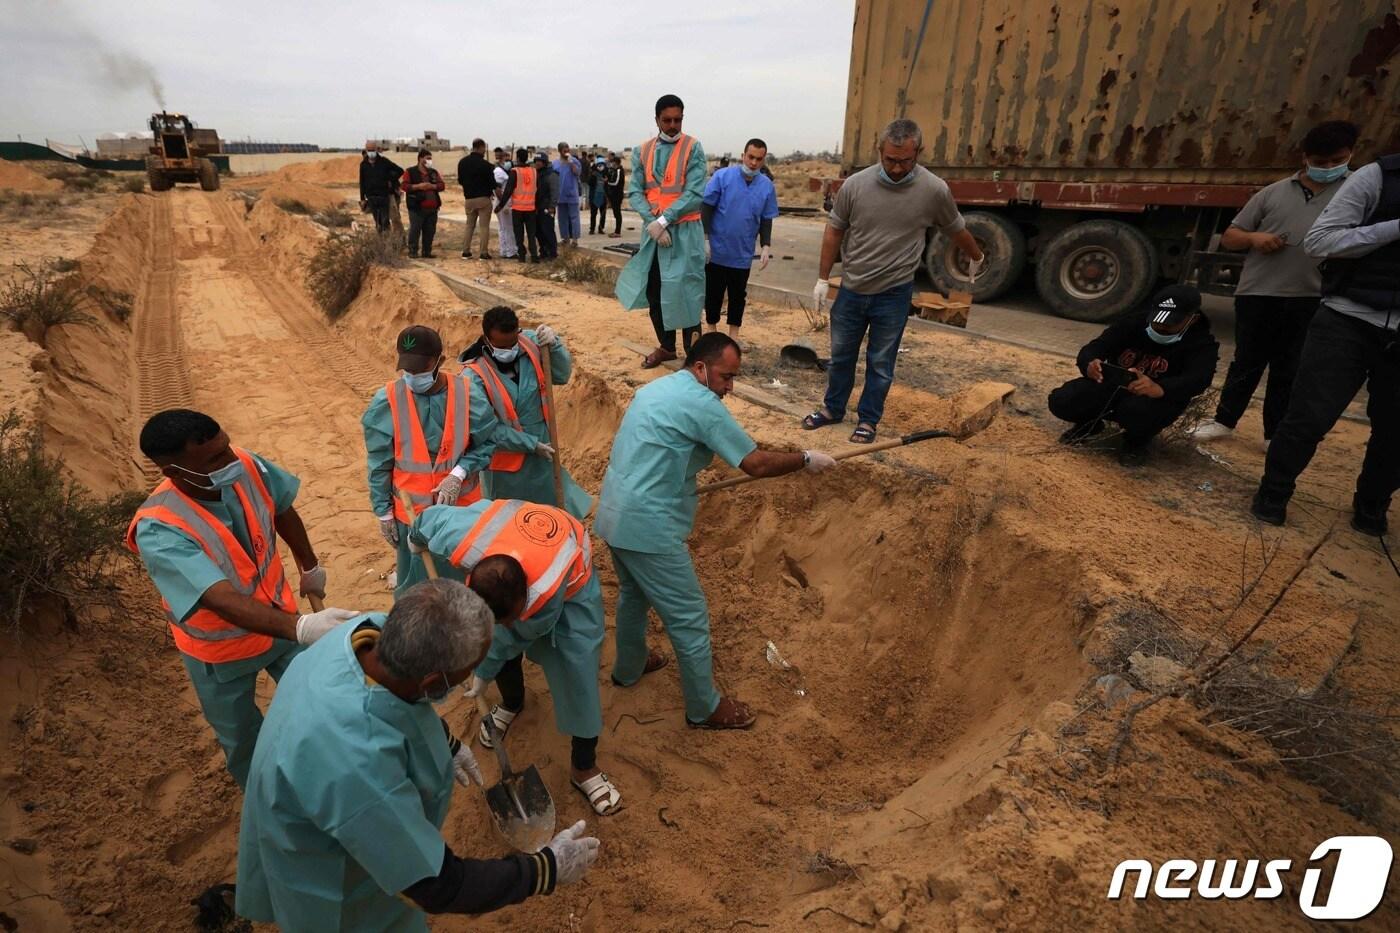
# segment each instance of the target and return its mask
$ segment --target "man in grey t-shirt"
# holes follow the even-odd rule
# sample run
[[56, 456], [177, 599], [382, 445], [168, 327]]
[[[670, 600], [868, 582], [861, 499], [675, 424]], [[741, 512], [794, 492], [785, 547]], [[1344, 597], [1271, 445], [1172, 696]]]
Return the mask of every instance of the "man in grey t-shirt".
[[1303, 138], [1304, 168], [1256, 193], [1236, 216], [1219, 241], [1225, 250], [1249, 250], [1235, 294], [1235, 353], [1221, 390], [1214, 420], [1202, 423], [1191, 433], [1196, 440], [1207, 441], [1230, 434], [1245, 411], [1266, 368], [1269, 372], [1263, 408], [1263, 432], [1266, 443], [1271, 440], [1289, 405], [1289, 399], [1307, 330], [1319, 303], [1322, 281], [1317, 260], [1305, 254], [1302, 240], [1342, 184], [1359, 134], [1356, 125], [1343, 121], [1329, 121], [1313, 127]]
[[830, 313], [831, 359], [823, 408], [803, 418], [803, 427], [810, 430], [842, 421], [854, 383], [856, 363], [867, 329], [869, 333], [866, 380], [857, 408], [858, 425], [850, 439], [856, 443], [872, 443], [892, 381], [897, 351], [910, 310], [914, 275], [923, 255], [927, 231], [933, 226], [949, 238], [969, 260], [974, 280], [984, 260], [983, 253], [966, 227], [946, 182], [916, 163], [922, 148], [922, 132], [913, 121], [902, 119], [889, 123], [877, 137], [879, 162], [849, 177], [839, 191], [824, 233], [814, 300], [819, 312], [827, 299], [829, 274], [839, 252], [843, 266], [840, 288]]

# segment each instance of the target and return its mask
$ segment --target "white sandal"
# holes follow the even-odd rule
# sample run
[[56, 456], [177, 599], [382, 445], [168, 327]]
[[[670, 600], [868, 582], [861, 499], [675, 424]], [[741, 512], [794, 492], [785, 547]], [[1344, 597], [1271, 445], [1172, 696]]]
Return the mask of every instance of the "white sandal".
[[605, 773], [600, 773], [581, 782], [571, 780], [571, 784], [586, 797], [596, 814], [604, 816], [611, 814], [619, 809], [620, 793]]
[[[507, 733], [511, 724], [519, 714], [506, 709], [498, 704], [491, 706], [490, 715], [493, 721], [495, 733], [503, 739]], [[495, 748], [486, 727], [484, 718], [479, 725], [478, 741], [485, 748], [490, 749]]]

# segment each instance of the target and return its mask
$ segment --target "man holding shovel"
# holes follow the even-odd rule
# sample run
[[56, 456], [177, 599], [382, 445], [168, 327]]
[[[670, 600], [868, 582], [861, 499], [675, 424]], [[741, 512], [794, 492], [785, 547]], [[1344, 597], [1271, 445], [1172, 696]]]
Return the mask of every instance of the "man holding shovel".
[[557, 454], [550, 442], [550, 422], [558, 413], [551, 410], [552, 385], [566, 385], [572, 373], [572, 359], [559, 336], [547, 325], [522, 331], [516, 313], [504, 305], [488, 309], [482, 318], [483, 337], [460, 354], [459, 360], [475, 373], [500, 423], [493, 438], [496, 448], [483, 479], [484, 496], [489, 499], [517, 499], [564, 508], [576, 518], [583, 519], [592, 508], [592, 497], [575, 483], [566, 469], [558, 468], [566, 502], [556, 502], [553, 461]]
[[300, 616], [276, 546], [278, 536], [288, 544], [301, 571], [299, 592], [317, 602], [325, 596], [326, 578], [293, 503], [301, 481], [258, 456], [230, 445], [229, 437], [214, 419], [200, 412], [175, 408], [150, 417], [138, 438], [142, 452], [159, 466], [165, 477], [134, 515], [127, 532], [126, 545], [140, 556], [161, 597], [171, 632], [205, 716], [225, 753], [228, 769], [240, 787], [244, 788], [263, 718], [254, 699], [259, 674], [264, 670], [277, 682], [299, 651], [356, 612], [331, 607]]
[[254, 756], [240, 828], [236, 909], [241, 916], [292, 931], [329, 930], [427, 931], [425, 914], [479, 914], [505, 907], [581, 879], [598, 855], [599, 840], [585, 836], [582, 820], [559, 834], [538, 852], [481, 860], [461, 858], [444, 841], [441, 830], [450, 806], [454, 783], [482, 782], [474, 757], [448, 731], [433, 709], [480, 664], [491, 639], [491, 612], [481, 599], [457, 581], [435, 580], [417, 585], [398, 599], [389, 614], [368, 613], [325, 638], [290, 670], [269, 710], [266, 726]]
[[678, 658], [688, 726], [719, 729], [749, 728], [756, 717], [747, 705], [718, 693], [713, 680], [708, 608], [685, 542], [693, 528], [697, 499], [695, 476], [717, 456], [750, 476], [769, 477], [806, 469], [816, 473], [836, 465], [832, 456], [817, 450], [781, 452], [758, 449], [721, 402], [732, 389], [741, 364], [741, 349], [730, 336], [712, 332], [699, 337], [687, 352], [684, 369], [656, 380], [636, 392], [616, 435], [599, 502], [595, 531], [609, 544], [619, 582], [616, 622], [617, 656], [612, 678], [620, 686], [629, 686], [666, 663], [664, 656], [648, 651], [646, 643], [647, 609], [656, 608]]
[[[620, 793], [596, 763], [596, 750], [602, 725], [598, 670], [604, 636], [604, 613], [599, 579], [593, 571], [588, 533], [577, 519], [560, 509], [524, 501], [484, 499], [465, 507], [431, 507], [420, 516], [409, 536], [410, 547], [431, 550], [439, 567], [444, 559], [466, 573], [468, 586], [485, 600], [496, 620], [490, 651], [474, 673], [467, 695], [476, 697], [494, 680], [503, 701], [489, 710], [496, 739], [503, 739], [525, 704], [522, 654], [543, 668], [554, 703], [554, 716], [558, 731], [571, 737], [571, 782], [599, 815], [609, 815], [619, 808]], [[480, 741], [489, 749], [495, 744], [485, 721], [481, 722]]]

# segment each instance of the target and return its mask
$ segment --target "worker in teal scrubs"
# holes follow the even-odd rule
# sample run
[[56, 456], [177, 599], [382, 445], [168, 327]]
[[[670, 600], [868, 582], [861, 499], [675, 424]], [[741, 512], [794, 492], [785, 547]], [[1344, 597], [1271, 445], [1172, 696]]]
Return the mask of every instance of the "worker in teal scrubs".
[[[675, 330], [684, 330], [684, 348], [688, 350], [694, 337], [698, 336], [705, 293], [705, 238], [700, 215], [707, 170], [705, 154], [699, 141], [681, 132], [684, 110], [681, 98], [667, 93], [655, 103], [657, 135], [633, 148], [628, 202], [644, 223], [639, 249], [618, 275], [614, 293], [627, 311], [648, 307], [659, 346], [642, 361], [646, 369], [677, 358]], [[650, 166], [643, 161], [650, 155]]]
[[470, 750], [452, 737], [433, 708], [481, 662], [491, 637], [492, 615], [481, 599], [457, 582], [437, 579], [409, 589], [387, 614], [362, 615], [302, 655], [286, 674], [271, 707], [252, 762], [239, 835], [236, 911], [249, 920], [277, 923], [284, 931], [427, 931], [425, 913], [483, 913], [525, 900], [581, 878], [598, 853], [598, 840], [584, 837], [582, 820], [559, 834], [540, 852], [479, 861], [457, 857], [440, 833], [449, 808], [453, 783], [482, 782]]
[[778, 452], [758, 449], [721, 402], [732, 389], [742, 361], [739, 345], [726, 335], [711, 332], [695, 340], [680, 371], [655, 380], [637, 392], [616, 434], [599, 502], [594, 531], [609, 544], [619, 585], [616, 621], [617, 655], [612, 677], [619, 686], [629, 686], [666, 662], [646, 646], [647, 609], [657, 610], [677, 657], [688, 725], [711, 728], [748, 728], [756, 718], [747, 705], [718, 693], [713, 682], [708, 607], [685, 542], [693, 528], [698, 499], [694, 477], [716, 457], [754, 477], [771, 477], [806, 469], [816, 473], [834, 466], [837, 461], [821, 451]]
[[[432, 551], [437, 566], [456, 560], [468, 574], [468, 585], [491, 605], [497, 619], [489, 652], [473, 676], [469, 697], [479, 694], [486, 683], [496, 682], [503, 701], [490, 709], [497, 735], [503, 738], [526, 703], [522, 654], [543, 668], [554, 706], [557, 730], [571, 737], [571, 782], [601, 816], [617, 811], [621, 794], [595, 761], [602, 720], [598, 672], [605, 629], [601, 587], [593, 569], [587, 532], [579, 522], [569, 523], [558, 509], [515, 500], [482, 500], [465, 507], [430, 507], [417, 518], [409, 543]], [[520, 504], [509, 523], [492, 520], [504, 508], [496, 503]], [[510, 554], [522, 572], [496, 565], [501, 554]], [[547, 598], [533, 596], [552, 572], [548, 585], [558, 586]], [[492, 740], [484, 722], [480, 726], [481, 744], [492, 748]], [[565, 560], [572, 561], [571, 574], [559, 565]], [[461, 546], [470, 535], [473, 539], [468, 549]]]
[[[395, 440], [394, 421], [386, 387], [378, 389], [361, 420], [367, 454], [369, 496], [382, 538], [397, 550], [395, 596], [400, 595], [414, 584], [427, 578], [422, 562], [408, 550], [406, 537], [408, 525], [395, 517], [396, 490], [394, 486]], [[394, 342], [401, 376], [413, 394], [418, 422], [430, 456], [436, 455], [442, 442], [448, 406], [448, 375], [441, 371], [444, 360], [441, 339], [434, 329], [421, 325], [406, 327]], [[435, 501], [442, 504], [470, 501], [480, 496], [479, 475], [490, 462], [494, 447], [492, 440], [498, 429], [497, 419], [483, 391], [471, 373], [462, 374], [470, 389], [469, 440], [450, 472], [432, 491]]]
[[[488, 308], [482, 319], [483, 337], [461, 352], [458, 361], [475, 370], [480, 387], [488, 389], [487, 379], [498, 381], [507, 394], [502, 404], [506, 411], [496, 410], [498, 425], [494, 438], [497, 454], [482, 478], [484, 499], [519, 499], [563, 508], [582, 520], [592, 508], [592, 497], [576, 484], [566, 468], [560, 468], [566, 503], [556, 502], [552, 461], [556, 454], [550, 442], [549, 428], [544, 415], [544, 400], [537, 371], [520, 340], [522, 336], [539, 352], [548, 351], [553, 386], [567, 385], [573, 371], [572, 357], [561, 339], [548, 325], [522, 331], [516, 313], [507, 306]], [[513, 460], [512, 469], [496, 468], [503, 456]], [[486, 391], [488, 401], [493, 401], [493, 392]], [[512, 415], [519, 427], [512, 425]]]
[[276, 549], [276, 538], [284, 539], [301, 569], [299, 592], [324, 598], [327, 574], [320, 566], [294, 503], [301, 481], [262, 457], [234, 448], [216, 420], [200, 412], [175, 408], [155, 414], [141, 429], [140, 447], [166, 477], [136, 513], [128, 533], [128, 545], [137, 552], [161, 596], [173, 636], [203, 712], [222, 747], [231, 776], [243, 788], [263, 718], [254, 698], [260, 671], [279, 681], [300, 649], [356, 612], [334, 608], [299, 616]]

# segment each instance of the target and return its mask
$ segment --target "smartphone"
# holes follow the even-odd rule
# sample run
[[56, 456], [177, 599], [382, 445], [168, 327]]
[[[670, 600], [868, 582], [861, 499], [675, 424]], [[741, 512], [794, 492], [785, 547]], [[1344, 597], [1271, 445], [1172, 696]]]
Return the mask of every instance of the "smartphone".
[[1126, 386], [1132, 382], [1138, 377], [1137, 373], [1127, 368], [1103, 361], [1101, 367], [1104, 384], [1114, 386]]

